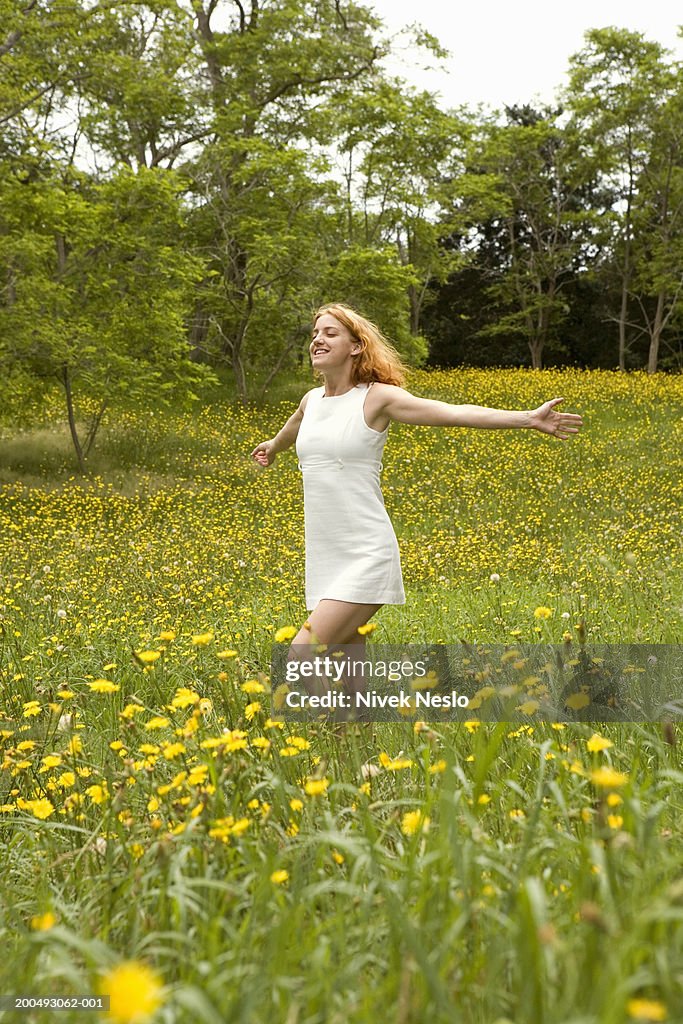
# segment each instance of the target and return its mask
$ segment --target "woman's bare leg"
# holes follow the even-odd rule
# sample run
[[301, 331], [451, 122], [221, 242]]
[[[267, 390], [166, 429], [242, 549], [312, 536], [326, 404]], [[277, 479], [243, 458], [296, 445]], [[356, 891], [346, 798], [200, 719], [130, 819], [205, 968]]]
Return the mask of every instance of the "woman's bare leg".
[[358, 627], [364, 625], [381, 608], [383, 604], [362, 604], [329, 599], [322, 599], [306, 620], [310, 628], [302, 627], [292, 642], [292, 646], [311, 643], [344, 644], [361, 642], [362, 638], [357, 632]]
[[[336, 647], [342, 646], [345, 654], [355, 662], [362, 662], [365, 658], [365, 636], [358, 633], [358, 627], [363, 625], [383, 606], [379, 604], [364, 604], [327, 599], [320, 601], [294, 639], [288, 652], [287, 661], [307, 661], [312, 655], [312, 645], [326, 645], [326, 653], [333, 654]], [[364, 688], [364, 680], [362, 669], [349, 671], [341, 681], [347, 692], [352, 693]]]

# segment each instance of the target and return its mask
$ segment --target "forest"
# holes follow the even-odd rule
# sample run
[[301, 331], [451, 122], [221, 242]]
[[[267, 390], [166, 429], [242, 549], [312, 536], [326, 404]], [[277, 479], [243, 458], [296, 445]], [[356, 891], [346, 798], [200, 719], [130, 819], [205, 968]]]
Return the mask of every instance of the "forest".
[[[387, 73], [384, 62], [395, 43], [368, 6], [341, 0], [160, 0], [119, 2], [0, 0], [0, 363], [6, 396], [61, 384], [73, 424], [80, 397], [96, 402], [89, 434], [109, 402], [122, 398], [193, 396], [208, 382], [223, 381], [242, 402], [262, 401], [275, 381], [306, 366], [311, 314], [323, 301], [346, 301], [378, 322], [411, 366], [477, 366], [582, 367], [657, 372], [683, 369], [683, 75], [671, 52], [635, 31], [613, 27], [587, 30], [583, 48], [572, 56], [552, 106], [512, 105], [500, 110], [443, 109], [437, 97]], [[414, 53], [433, 61], [445, 53], [438, 39], [415, 26], [408, 32]]]

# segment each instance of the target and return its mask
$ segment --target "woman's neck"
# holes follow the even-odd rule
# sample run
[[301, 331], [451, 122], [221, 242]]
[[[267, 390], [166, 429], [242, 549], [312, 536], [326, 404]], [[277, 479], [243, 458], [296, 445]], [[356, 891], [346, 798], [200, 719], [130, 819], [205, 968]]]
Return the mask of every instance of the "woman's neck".
[[341, 395], [349, 391], [355, 386], [352, 380], [348, 378], [342, 379], [328, 378], [327, 375], [324, 379], [325, 396], [329, 397], [333, 397]]

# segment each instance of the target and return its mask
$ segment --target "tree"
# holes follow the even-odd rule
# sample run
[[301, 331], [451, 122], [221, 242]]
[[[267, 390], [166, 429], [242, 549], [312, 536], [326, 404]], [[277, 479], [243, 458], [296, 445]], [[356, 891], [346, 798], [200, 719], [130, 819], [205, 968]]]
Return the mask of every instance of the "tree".
[[472, 135], [467, 170], [457, 181], [462, 198], [460, 231], [475, 252], [481, 223], [498, 226], [502, 240], [501, 265], [488, 290], [495, 303], [506, 310], [495, 323], [482, 329], [482, 334], [521, 335], [525, 338], [534, 368], [541, 368], [544, 350], [551, 340], [558, 346], [558, 329], [569, 309], [561, 293], [574, 274], [584, 252], [597, 243], [599, 229], [587, 199], [592, 188], [592, 168], [581, 159], [575, 135], [561, 124], [561, 111], [507, 108], [507, 123], [501, 124], [491, 120]]
[[605, 222], [612, 226], [612, 262], [619, 281], [620, 293], [619, 306], [613, 317], [618, 325], [618, 351], [619, 369], [625, 369], [631, 323], [630, 311], [635, 265], [643, 241], [635, 236], [636, 223], [643, 227], [645, 221], [639, 207], [644, 200], [641, 189], [661, 118], [662, 105], [671, 86], [671, 72], [665, 60], [666, 51], [657, 43], [647, 41], [641, 33], [613, 28], [591, 30], [586, 33], [587, 46], [571, 58], [566, 100], [576, 132], [581, 136], [585, 155], [594, 159], [609, 190], [609, 198], [604, 208]]
[[[195, 260], [173, 244], [183, 225], [176, 184], [167, 173], [141, 170], [136, 174], [123, 168], [106, 182], [95, 183], [83, 174], [64, 180], [54, 177], [29, 184], [17, 177], [5, 183], [0, 195], [0, 260], [12, 270], [4, 304], [0, 308], [0, 363], [35, 376], [56, 378], [62, 386], [70, 431], [80, 470], [85, 473], [88, 455], [108, 404], [118, 398], [167, 403], [182, 389], [192, 398], [192, 388], [212, 379], [211, 371], [188, 362], [184, 320], [192, 287], [202, 270]], [[79, 407], [92, 409], [85, 430], [78, 428]]]

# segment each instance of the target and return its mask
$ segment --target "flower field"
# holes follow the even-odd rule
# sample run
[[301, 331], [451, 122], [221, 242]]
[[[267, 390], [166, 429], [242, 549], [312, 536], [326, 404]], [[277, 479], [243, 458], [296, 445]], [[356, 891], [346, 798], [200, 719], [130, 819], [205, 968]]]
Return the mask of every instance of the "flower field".
[[[263, 410], [216, 404], [188, 415], [150, 410], [110, 412], [97, 443], [90, 479], [76, 479], [58, 404], [35, 409], [20, 431], [6, 412], [0, 435], [0, 845], [3, 865], [0, 935], [4, 949], [0, 993], [34, 997], [111, 996], [108, 1012], [59, 1009], [61, 1021], [329, 1024], [382, 1020], [398, 1024], [621, 1024], [628, 1021], [683, 1021], [683, 766], [676, 722], [513, 724], [503, 722], [283, 723], [272, 712], [268, 678], [271, 644], [305, 620], [302, 484], [293, 450], [264, 472], [248, 458], [254, 445], [278, 431], [307, 382]], [[582, 434], [565, 443], [531, 432], [391, 426], [384, 459], [383, 492], [401, 547], [407, 605], [381, 608], [368, 642], [683, 643], [683, 377], [603, 371], [462, 370], [411, 373], [408, 390], [452, 402], [522, 410], [563, 395], [563, 410], [582, 414]], [[1, 1020], [52, 1021], [55, 1011], [35, 1007]]]

